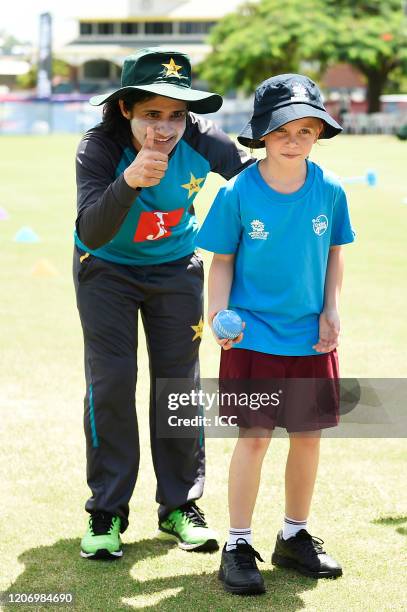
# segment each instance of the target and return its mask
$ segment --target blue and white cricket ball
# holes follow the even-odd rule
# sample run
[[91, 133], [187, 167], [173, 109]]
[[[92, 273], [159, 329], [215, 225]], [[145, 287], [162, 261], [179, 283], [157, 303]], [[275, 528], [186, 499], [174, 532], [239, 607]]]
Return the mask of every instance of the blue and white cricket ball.
[[212, 323], [214, 331], [218, 338], [223, 339], [234, 339], [239, 336], [243, 329], [243, 324], [242, 320], [238, 314], [232, 310], [225, 309], [218, 312], [214, 318]]

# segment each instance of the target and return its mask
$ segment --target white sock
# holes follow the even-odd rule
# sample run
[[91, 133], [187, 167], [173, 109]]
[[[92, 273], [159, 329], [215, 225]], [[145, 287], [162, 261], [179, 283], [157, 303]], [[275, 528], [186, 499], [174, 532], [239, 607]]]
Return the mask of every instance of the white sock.
[[236, 548], [237, 544], [237, 540], [244, 539], [250, 546], [252, 543], [252, 533], [250, 527], [246, 528], [235, 528], [231, 527], [229, 530], [229, 534], [228, 539], [226, 546], [226, 552]]
[[286, 540], [290, 538], [295, 536], [301, 529], [307, 529], [307, 520], [303, 521], [298, 521], [285, 516], [283, 524], [283, 539]]

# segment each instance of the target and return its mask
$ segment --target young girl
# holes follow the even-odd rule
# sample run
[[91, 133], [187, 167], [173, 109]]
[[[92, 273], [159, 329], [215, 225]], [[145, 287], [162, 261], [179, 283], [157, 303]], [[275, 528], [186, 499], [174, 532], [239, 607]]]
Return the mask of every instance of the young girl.
[[[264, 592], [264, 584], [255, 559], [262, 559], [252, 546], [251, 521], [258, 490], [262, 463], [271, 438], [272, 429], [277, 425], [286, 427], [291, 439], [286, 468], [286, 501], [283, 528], [278, 534], [272, 564], [295, 569], [314, 578], [341, 576], [341, 566], [322, 549], [323, 541], [308, 534], [307, 522], [318, 464], [321, 429], [338, 424], [338, 403], [335, 391], [339, 375], [337, 352], [339, 329], [338, 302], [343, 273], [342, 245], [354, 241], [345, 194], [338, 180], [307, 158], [318, 139], [335, 137], [342, 129], [324, 108], [320, 91], [310, 79], [302, 75], [284, 74], [265, 80], [256, 90], [253, 117], [237, 139], [249, 148], [266, 148], [266, 157], [227, 183], [219, 192], [198, 236], [198, 245], [214, 253], [209, 279], [209, 320], [222, 309], [231, 308], [240, 314], [246, 325], [243, 333], [234, 341], [216, 339], [223, 348], [220, 367], [220, 381], [247, 381], [251, 389], [256, 389], [256, 378], [263, 384], [276, 379], [285, 380], [283, 410], [269, 406], [257, 411], [238, 409], [239, 435], [230, 465], [229, 482], [230, 533], [223, 550], [219, 576], [227, 591], [244, 594]], [[322, 379], [331, 383], [331, 392], [321, 392], [319, 384], [300, 385]]]

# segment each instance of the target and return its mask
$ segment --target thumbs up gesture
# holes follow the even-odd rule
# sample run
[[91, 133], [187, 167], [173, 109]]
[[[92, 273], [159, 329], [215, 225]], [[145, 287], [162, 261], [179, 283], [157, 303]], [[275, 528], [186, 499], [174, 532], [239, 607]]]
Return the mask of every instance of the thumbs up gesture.
[[168, 155], [154, 149], [154, 130], [150, 125], [146, 129], [146, 134], [144, 142], [135, 159], [129, 167], [124, 172], [124, 178], [127, 184], [133, 188], [141, 188], [154, 186], [159, 184], [161, 180], [164, 176], [168, 166]]
[[153, 150], [154, 148], [154, 137], [155, 133], [154, 128], [153, 128], [149, 126], [146, 129], [146, 133], [145, 140], [142, 147], [141, 152], [144, 148], [144, 150]]

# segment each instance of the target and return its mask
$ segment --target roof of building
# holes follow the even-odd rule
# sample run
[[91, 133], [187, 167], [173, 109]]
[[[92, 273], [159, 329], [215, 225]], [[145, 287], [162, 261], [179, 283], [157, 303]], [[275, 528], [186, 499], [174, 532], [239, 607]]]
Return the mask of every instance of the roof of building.
[[7, 57], [3, 57], [5, 58], [0, 58], [0, 75], [5, 76], [15, 76], [25, 74], [29, 71], [31, 66], [29, 62], [18, 59]]
[[218, 0], [188, 0], [180, 4], [169, 12], [169, 16], [176, 18], [180, 18], [184, 19], [189, 18], [214, 18], [219, 19], [228, 13], [233, 12], [238, 5], [242, 3], [242, 0], [227, 0], [227, 2], [221, 2]]
[[233, 12], [242, 2], [242, 0], [227, 0], [227, 2], [222, 2], [218, 0], [169, 0], [131, 1], [125, 2], [118, 0], [107, 8], [105, 4], [99, 11], [93, 11], [91, 15], [86, 8], [86, 2], [81, 14], [76, 16], [78, 20], [92, 21], [113, 20], [115, 21], [134, 18], [138, 19], [165, 18], [166, 20], [173, 19], [181, 20], [196, 19], [216, 20], [221, 18], [228, 13]]
[[[85, 45], [81, 44], [75, 44], [67, 45], [58, 55], [70, 64], [78, 66], [88, 61], [95, 60], [105, 60], [122, 65], [123, 61], [126, 56], [134, 53], [143, 46], [155, 46], [146, 42], [145, 45], [131, 45], [124, 43], [120, 45], [116, 44], [112, 44], [98, 43]], [[184, 44], [180, 45], [179, 43], [170, 42], [164, 46], [175, 50], [179, 50], [189, 56], [193, 65], [203, 60], [210, 51], [210, 46], [205, 44]]]

